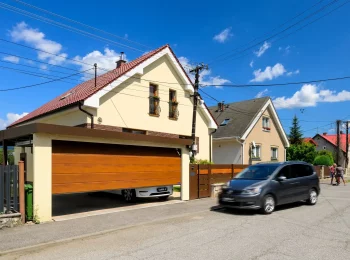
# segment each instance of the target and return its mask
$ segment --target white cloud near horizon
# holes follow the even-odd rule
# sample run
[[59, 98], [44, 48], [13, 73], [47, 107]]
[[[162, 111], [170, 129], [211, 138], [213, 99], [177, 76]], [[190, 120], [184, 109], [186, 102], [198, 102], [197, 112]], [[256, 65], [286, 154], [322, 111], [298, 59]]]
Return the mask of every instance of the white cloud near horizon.
[[16, 64], [19, 63], [20, 59], [20, 58], [13, 56], [7, 56], [3, 57], [3, 60], [6, 61], [11, 62]]
[[256, 98], [260, 98], [266, 96], [267, 93], [269, 92], [267, 88], [263, 90], [257, 93], [258, 94], [254, 97]]
[[343, 91], [338, 92], [331, 90], [326, 89], [322, 89], [318, 86], [314, 84], [304, 84], [301, 89], [297, 91], [290, 97], [286, 97], [284, 96], [276, 98], [272, 101], [277, 109], [287, 109], [303, 107], [315, 107], [319, 103], [330, 103], [350, 101], [350, 92], [346, 90], [341, 90]]
[[263, 45], [258, 49], [260, 50], [253, 52], [255, 53], [257, 57], [261, 57], [271, 46], [271, 43], [265, 41]]
[[[15, 25], [10, 31], [10, 35], [13, 41], [18, 42], [23, 42], [37, 49], [42, 50], [37, 52], [38, 58], [47, 62], [54, 65], [61, 64], [65, 61], [68, 55], [62, 52], [62, 46], [60, 43], [47, 39], [45, 34], [37, 29], [29, 27], [25, 22], [20, 22]], [[42, 53], [41, 51], [46, 51]], [[54, 55], [59, 55], [59, 57]], [[49, 52], [50, 53], [45, 53], [45, 52]]]
[[230, 27], [228, 28], [227, 28], [222, 31], [218, 34], [213, 37], [214, 40], [220, 43], [224, 43], [226, 41], [231, 37], [234, 35], [231, 33], [231, 29], [233, 28]]
[[[74, 59], [82, 62], [87, 63], [85, 64], [78, 62], [74, 64], [81, 66], [81, 70], [87, 70], [92, 68], [91, 66], [87, 65], [88, 64], [92, 64], [96, 63], [98, 67], [106, 69], [111, 70], [116, 68], [116, 63], [120, 58], [120, 53], [118, 53], [114, 50], [106, 47], [103, 53], [97, 50], [95, 50], [89, 53], [82, 57], [78, 56], [77, 55]], [[85, 80], [89, 79], [93, 76], [91, 75], [92, 71], [91, 71], [84, 73], [84, 78]], [[98, 74], [99, 75], [104, 73], [107, 71], [101, 70], [97, 70]]]
[[25, 112], [21, 114], [11, 113], [7, 113], [5, 119], [0, 118], [0, 130], [4, 129], [8, 126], [12, 124], [14, 122], [23, 117], [27, 115], [28, 113]]
[[288, 72], [286, 75], [288, 76], [295, 75], [300, 73], [300, 71], [298, 68], [297, 70]]
[[[210, 70], [205, 70], [200, 73], [200, 84], [205, 85], [222, 85], [226, 83], [230, 83], [231, 82], [227, 79], [225, 79], [220, 76], [212, 76], [212, 71]], [[194, 64], [191, 64], [191, 63], [188, 58], [182, 56], [178, 58], [179, 62], [181, 63], [184, 68], [185, 66], [185, 71], [187, 72], [186, 67], [194, 67]], [[188, 73], [188, 75], [190, 78], [193, 83], [194, 81], [194, 75]], [[216, 88], [220, 88], [220, 86], [215, 86]]]
[[274, 67], [268, 66], [266, 67], [264, 71], [263, 71], [260, 69], [253, 71], [254, 79], [250, 80], [250, 82], [262, 82], [266, 80], [271, 80], [281, 76], [287, 72], [283, 65], [279, 63], [278, 63], [273, 66]]

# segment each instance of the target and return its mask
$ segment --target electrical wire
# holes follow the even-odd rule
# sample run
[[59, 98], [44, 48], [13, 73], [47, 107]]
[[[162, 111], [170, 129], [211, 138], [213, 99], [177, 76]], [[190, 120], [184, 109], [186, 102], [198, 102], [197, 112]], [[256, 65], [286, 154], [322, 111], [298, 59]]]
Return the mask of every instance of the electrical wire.
[[152, 48], [146, 45], [128, 39], [103, 30], [97, 28], [83, 23], [64, 16], [47, 10], [33, 5], [22, 1], [16, 0], [12, 0], [23, 5], [28, 6], [32, 8], [49, 14], [66, 20], [83, 26], [90, 29], [104, 33], [122, 40], [127, 41], [131, 43], [137, 44], [141, 46], [145, 47], [149, 49], [153, 49]]
[[0, 8], [2, 8], [13, 12], [18, 13], [23, 15], [55, 26], [72, 32], [98, 40], [105, 42], [109, 44], [116, 45], [120, 47], [124, 47], [129, 49], [143, 53], [146, 51], [144, 50], [138, 49], [109, 39], [93, 34], [83, 30], [78, 29], [74, 27], [58, 22], [55, 21], [44, 17], [24, 10], [4, 3], [0, 2]]

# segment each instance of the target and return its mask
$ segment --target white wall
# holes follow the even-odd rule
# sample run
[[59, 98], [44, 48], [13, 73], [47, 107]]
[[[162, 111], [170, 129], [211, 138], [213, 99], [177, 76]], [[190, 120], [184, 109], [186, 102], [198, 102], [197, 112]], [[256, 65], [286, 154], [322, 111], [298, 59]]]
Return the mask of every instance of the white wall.
[[241, 164], [242, 162], [242, 145], [235, 141], [215, 141], [215, 138], [213, 141], [213, 162], [216, 164]]

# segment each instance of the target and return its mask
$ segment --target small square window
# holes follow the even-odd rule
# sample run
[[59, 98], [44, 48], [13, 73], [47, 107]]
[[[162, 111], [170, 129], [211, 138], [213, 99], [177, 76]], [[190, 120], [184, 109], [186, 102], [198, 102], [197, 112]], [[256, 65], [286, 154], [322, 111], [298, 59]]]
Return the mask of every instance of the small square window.
[[179, 114], [178, 109], [177, 95], [175, 90], [171, 90], [170, 88], [169, 93], [169, 118], [172, 119], [177, 119]]
[[230, 120], [231, 119], [226, 119], [219, 125], [222, 126], [226, 126]]
[[149, 94], [149, 114], [152, 115], [159, 116], [159, 101], [158, 90], [158, 86], [153, 84], [150, 84]]
[[323, 150], [326, 150], [326, 146], [323, 146]]

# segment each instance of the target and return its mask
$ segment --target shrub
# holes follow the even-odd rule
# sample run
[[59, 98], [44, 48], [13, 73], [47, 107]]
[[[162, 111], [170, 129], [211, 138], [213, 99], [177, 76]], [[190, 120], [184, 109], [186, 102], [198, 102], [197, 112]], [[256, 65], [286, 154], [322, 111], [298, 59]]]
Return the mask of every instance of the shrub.
[[333, 163], [333, 159], [327, 155], [317, 155], [313, 163], [315, 164], [313, 165], [318, 165], [331, 166]]
[[194, 162], [192, 163], [197, 164], [212, 164], [214, 163], [210, 161], [205, 159], [205, 160], [200, 159], [198, 160], [194, 160]]

